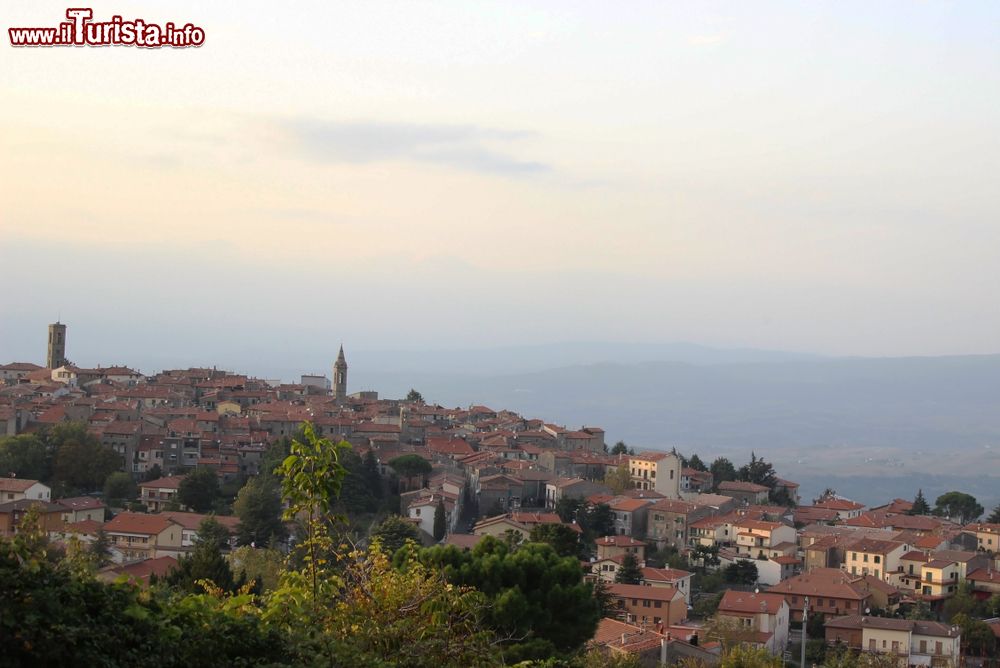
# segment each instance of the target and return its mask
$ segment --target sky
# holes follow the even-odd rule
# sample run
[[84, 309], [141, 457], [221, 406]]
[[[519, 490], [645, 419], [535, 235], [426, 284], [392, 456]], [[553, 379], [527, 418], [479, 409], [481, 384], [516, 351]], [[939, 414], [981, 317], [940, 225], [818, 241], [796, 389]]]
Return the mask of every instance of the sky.
[[[0, 50], [0, 361], [43, 361], [46, 325], [58, 318], [70, 325], [68, 357], [79, 364], [126, 362], [147, 367], [164, 360], [249, 366], [270, 355], [303, 360], [303, 372], [344, 344], [348, 349], [482, 347], [568, 341], [671, 342], [865, 356], [994, 353], [999, 351], [1000, 211], [1000, 4], [993, 2], [384, 2], [111, 2], [93, 6], [96, 20], [122, 16], [203, 26], [207, 41], [198, 49], [70, 48]], [[55, 25], [64, 17], [65, 3], [8, 2], [3, 27]]]

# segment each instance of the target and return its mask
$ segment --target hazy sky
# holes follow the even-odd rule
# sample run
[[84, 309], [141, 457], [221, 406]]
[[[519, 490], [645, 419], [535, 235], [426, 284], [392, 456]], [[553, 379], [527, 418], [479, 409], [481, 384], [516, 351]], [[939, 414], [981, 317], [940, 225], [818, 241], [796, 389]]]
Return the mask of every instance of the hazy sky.
[[[861, 355], [996, 352], [1000, 349], [1000, 178], [1000, 2], [377, 2], [358, 2], [131, 2], [94, 5], [95, 16], [196, 23], [208, 36], [201, 49], [72, 48], [20, 49], [0, 45], [0, 360], [43, 360], [45, 325], [59, 316], [71, 325], [69, 357], [82, 364], [179, 359], [250, 364], [261, 356], [347, 348], [481, 346], [575, 340], [675, 341]], [[57, 25], [66, 3], [20, 2], [5, 6], [3, 27]]]

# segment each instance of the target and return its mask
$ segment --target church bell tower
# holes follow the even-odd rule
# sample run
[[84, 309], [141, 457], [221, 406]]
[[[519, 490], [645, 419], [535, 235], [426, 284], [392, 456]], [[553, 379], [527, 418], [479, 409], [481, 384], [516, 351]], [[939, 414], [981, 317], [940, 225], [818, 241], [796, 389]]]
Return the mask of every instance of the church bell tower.
[[335, 398], [338, 403], [345, 401], [347, 397], [347, 375], [348, 367], [344, 353], [343, 346], [341, 345], [337, 359], [334, 365], [333, 375], [334, 393]]

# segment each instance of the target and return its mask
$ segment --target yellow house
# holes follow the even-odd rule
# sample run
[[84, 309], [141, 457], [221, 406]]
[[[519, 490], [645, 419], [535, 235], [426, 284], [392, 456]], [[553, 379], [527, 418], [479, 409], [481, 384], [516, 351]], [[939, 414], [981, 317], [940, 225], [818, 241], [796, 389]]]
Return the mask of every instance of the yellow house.
[[675, 499], [680, 499], [680, 488], [681, 470], [680, 459], [676, 454], [665, 452], [645, 452], [629, 456], [629, 469], [633, 488], [645, 490], [654, 490], [663, 494], [668, 498]]
[[978, 549], [993, 553], [1000, 552], [1000, 524], [992, 523], [976, 523], [965, 526], [965, 531], [976, 535]]
[[216, 407], [217, 413], [221, 415], [240, 415], [242, 411], [242, 408], [239, 403], [228, 400], [217, 402]]
[[887, 582], [902, 571], [901, 559], [910, 549], [906, 543], [898, 541], [871, 539], [865, 538], [846, 546], [845, 560], [841, 567], [853, 575], [872, 575], [876, 578]]
[[934, 559], [923, 565], [921, 572], [921, 594], [925, 597], [948, 597], [956, 591], [960, 580], [959, 566], [955, 561], [946, 559]]
[[122, 554], [125, 562], [153, 558], [166, 554], [173, 555], [182, 551], [183, 535], [183, 526], [163, 515], [126, 512], [122, 512], [104, 525], [104, 530], [112, 544]]

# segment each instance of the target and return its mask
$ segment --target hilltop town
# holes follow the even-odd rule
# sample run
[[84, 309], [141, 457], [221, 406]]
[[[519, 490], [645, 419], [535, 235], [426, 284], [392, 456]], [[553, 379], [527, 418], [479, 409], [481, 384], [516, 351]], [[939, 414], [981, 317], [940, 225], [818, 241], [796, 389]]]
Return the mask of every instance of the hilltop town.
[[[717, 666], [729, 645], [749, 646], [794, 663], [805, 649], [812, 664], [845, 649], [907, 658], [900, 665], [960, 666], [969, 658], [1000, 655], [1000, 512], [981, 522], [985, 510], [959, 491], [930, 502], [916, 489], [914, 499], [890, 499], [872, 508], [827, 491], [811, 502], [799, 498], [797, 483], [777, 477], [776, 466], [751, 452], [745, 464], [669, 448], [637, 449], [609, 438], [599, 426], [571, 427], [485, 405], [448, 408], [425, 401], [417, 390], [397, 400], [349, 390], [347, 357], [341, 346], [330, 375], [303, 375], [298, 383], [278, 383], [215, 368], [173, 369], [146, 374], [124, 365], [84, 368], [67, 360], [67, 326], [57, 322], [49, 327], [46, 366], [16, 361], [0, 366], [0, 532], [12, 538], [30, 510], [53, 545], [99, 545], [103, 554], [99, 577], [111, 582], [123, 576], [144, 587], [172, 575], [198, 550], [207, 520], [223, 533], [222, 553], [269, 547], [288, 551], [297, 529], [250, 532], [252, 511], [239, 501], [282, 460], [307, 423], [318, 438], [350, 443], [351, 462], [341, 498], [351, 539], [363, 543], [398, 515], [416, 542], [471, 551], [494, 538], [512, 550], [541, 541], [580, 563], [579, 578], [608, 599], [587, 647], [647, 665], [688, 659]], [[48, 443], [49, 465], [29, 454]], [[54, 446], [59, 430], [78, 430]], [[85, 447], [83, 433], [92, 440], [92, 451], [70, 452]]]

